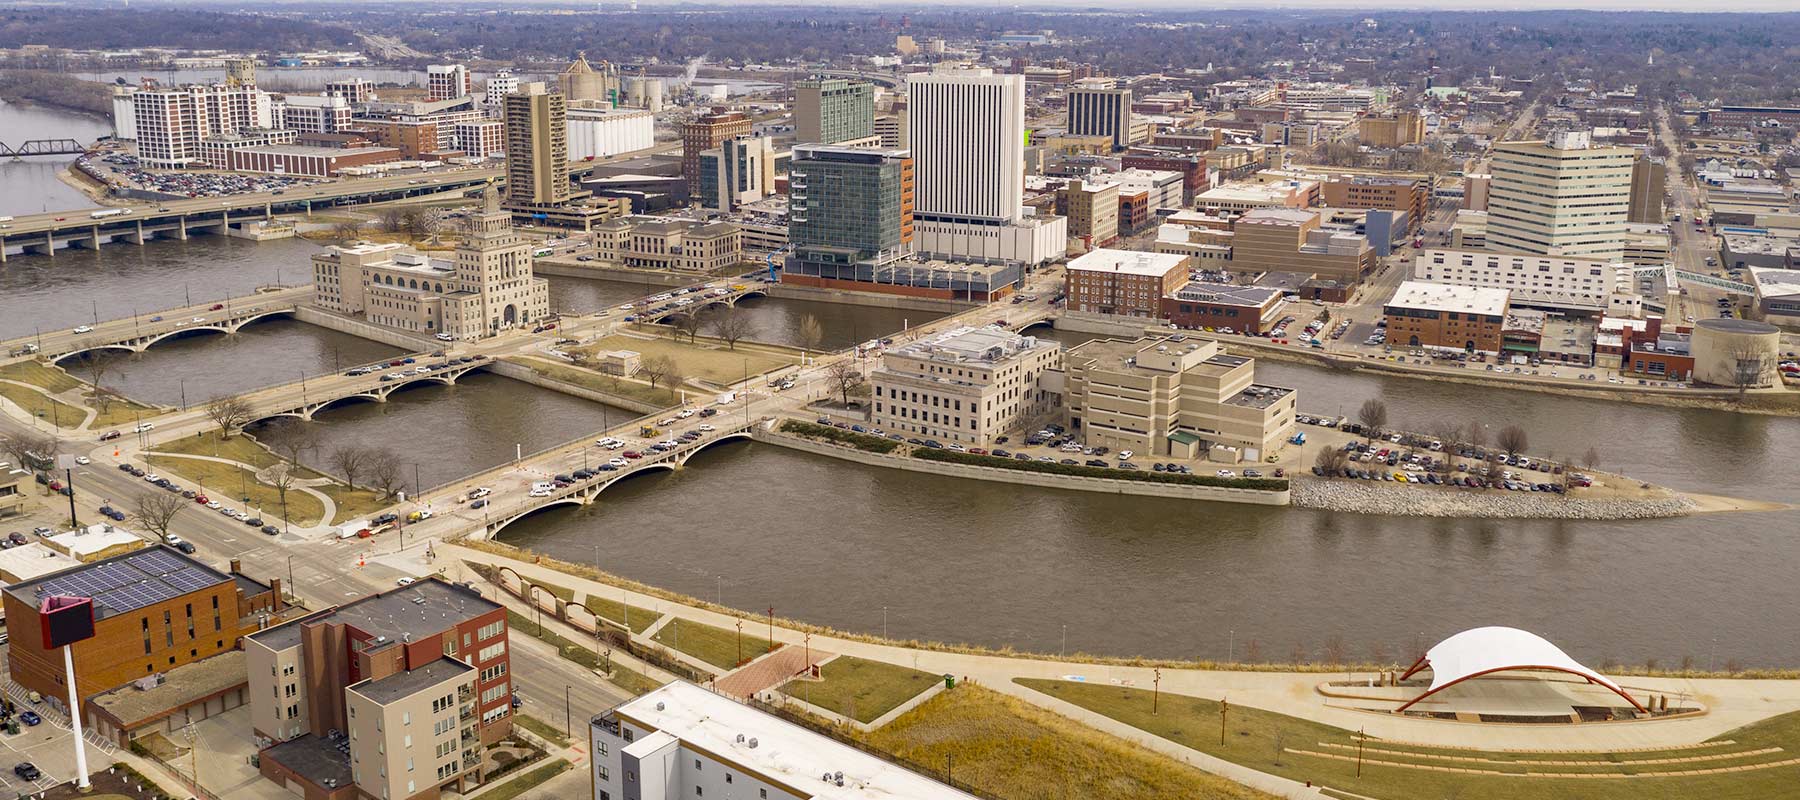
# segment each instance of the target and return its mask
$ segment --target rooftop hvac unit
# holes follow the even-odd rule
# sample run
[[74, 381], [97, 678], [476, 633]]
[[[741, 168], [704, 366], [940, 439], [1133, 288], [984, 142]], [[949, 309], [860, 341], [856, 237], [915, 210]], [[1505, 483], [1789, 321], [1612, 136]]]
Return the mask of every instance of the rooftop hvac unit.
[[758, 745], [758, 741], [754, 736], [748, 740], [747, 745], [750, 749], [755, 749]]

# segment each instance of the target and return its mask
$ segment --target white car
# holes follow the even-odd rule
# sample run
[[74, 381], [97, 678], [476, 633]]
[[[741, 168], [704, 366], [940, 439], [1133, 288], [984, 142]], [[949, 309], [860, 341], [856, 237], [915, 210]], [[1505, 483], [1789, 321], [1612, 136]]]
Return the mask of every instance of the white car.
[[147, 482], [154, 483], [162, 478], [157, 473], [146, 473], [142, 479]]
[[252, 517], [248, 512], [240, 510], [233, 513], [232, 516], [240, 521], [248, 520]]
[[712, 432], [716, 430], [715, 426], [703, 423], [697, 427], [697, 430], [704, 432]]
[[421, 510], [417, 512], [417, 519], [412, 521], [422, 521], [431, 519], [433, 515], [431, 511], [427, 510]]
[[629, 462], [623, 458], [613, 458], [607, 462], [608, 465], [617, 468], [623, 468], [628, 466]]
[[154, 423], [146, 422], [137, 424], [134, 428], [134, 432], [147, 432], [154, 429]]
[[205, 318], [197, 316], [191, 319], [191, 323], [201, 323], [205, 322]]
[[676, 415], [680, 418], [684, 419], [692, 417], [695, 413], [692, 409], [686, 409], [684, 408]]
[[84, 456], [76, 456], [75, 462], [80, 465], [87, 465], [91, 463], [91, 461], [88, 457]]
[[204, 505], [205, 507], [212, 510], [218, 510], [222, 508], [220, 501], [210, 501]]
[[82, 325], [73, 329], [73, 332], [77, 334], [85, 334], [93, 331], [93, 327], [88, 325]]
[[1231, 478], [1235, 477], [1235, 473], [1231, 470], [1227, 469], [1221, 469], [1216, 472], [1217, 477], [1224, 478]]
[[440, 332], [433, 337], [440, 341], [446, 341], [444, 342], [454, 341], [454, 337], [447, 333]]
[[949, 450], [957, 452], [966, 452], [966, 448], [962, 445], [953, 443], [948, 446]]
[[415, 578], [409, 576], [399, 578], [396, 582], [397, 586], [402, 587], [409, 586], [416, 582]]
[[181, 544], [183, 540], [178, 535], [172, 534], [168, 534], [163, 537], [165, 543], [173, 546], [177, 546]]
[[1117, 459], [1121, 461], [1128, 460], [1134, 453], [1130, 450], [1122, 450], [1117, 453]]
[[479, 487], [470, 493], [470, 499], [477, 499], [489, 496], [493, 491], [488, 487]]
[[659, 421], [658, 425], [662, 427], [666, 427], [674, 425], [678, 419], [671, 417], [673, 418], [667, 418]]
[[533, 488], [528, 494], [529, 497], [535, 498], [546, 497], [552, 494], [552, 489], [547, 489]]

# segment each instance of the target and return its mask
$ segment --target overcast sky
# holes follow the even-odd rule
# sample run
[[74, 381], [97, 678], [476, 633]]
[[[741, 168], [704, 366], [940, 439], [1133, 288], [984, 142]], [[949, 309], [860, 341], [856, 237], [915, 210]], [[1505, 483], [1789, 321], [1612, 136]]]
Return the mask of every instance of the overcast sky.
[[[958, 6], [981, 8], [1011, 8], [1019, 10], [1103, 9], [1108, 11], [1159, 10], [1202, 11], [1209, 9], [1232, 9], [1297, 10], [1316, 9], [1390, 11], [1416, 9], [1447, 10], [1589, 10], [1711, 12], [1800, 12], [1800, 0], [1722, 0], [1699, 2], [1692, 0], [1586, 0], [1582, 2], [1567, 0], [1404, 0], [1386, 3], [1355, 0], [1217, 0], [1200, 7], [1190, 0], [1125, 0], [1121, 2], [1105, 2], [1101, 0], [1037, 0], [1033, 2], [1008, 3], [989, 0], [864, 0], [863, 6], [891, 7]], [[777, 5], [839, 5], [839, 0], [754, 0], [760, 4]], [[683, 4], [656, 0], [640, 0], [641, 9]], [[600, 6], [610, 9], [622, 7], [628, 0], [601, 0]], [[712, 0], [696, 0], [697, 4], [717, 4]]]

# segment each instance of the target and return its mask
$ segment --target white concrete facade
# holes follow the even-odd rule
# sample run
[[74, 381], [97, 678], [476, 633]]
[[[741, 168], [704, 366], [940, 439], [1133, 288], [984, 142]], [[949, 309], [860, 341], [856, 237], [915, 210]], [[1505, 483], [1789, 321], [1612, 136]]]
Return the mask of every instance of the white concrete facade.
[[607, 157], [652, 147], [654, 143], [654, 116], [650, 111], [601, 108], [568, 108], [567, 116], [568, 157], [574, 161]]
[[1511, 302], [1516, 305], [1590, 313], [1605, 313], [1614, 294], [1631, 293], [1633, 284], [1631, 264], [1620, 261], [1469, 250], [1429, 249], [1420, 252], [1414, 264], [1414, 280], [1462, 286], [1511, 289]]
[[908, 131], [916, 171], [915, 215], [921, 220], [999, 223], [1020, 220], [1023, 201], [1024, 105], [1025, 95], [1023, 75], [1000, 75], [984, 70], [950, 70], [909, 77]]

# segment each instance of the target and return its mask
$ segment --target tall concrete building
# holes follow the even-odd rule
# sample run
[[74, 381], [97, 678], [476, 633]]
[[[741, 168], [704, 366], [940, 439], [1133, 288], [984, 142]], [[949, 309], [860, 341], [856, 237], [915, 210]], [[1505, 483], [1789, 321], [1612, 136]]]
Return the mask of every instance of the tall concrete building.
[[127, 95], [115, 95], [115, 115], [130, 115], [131, 123], [115, 125], [121, 133], [128, 128], [138, 141], [139, 157], [148, 168], [181, 168], [192, 165], [200, 158], [201, 139], [230, 135], [249, 128], [270, 128], [274, 126], [275, 107], [272, 98], [252, 85], [212, 84], [138, 90]]
[[1122, 150], [1130, 145], [1132, 113], [1132, 93], [1130, 89], [1115, 88], [1110, 81], [1087, 80], [1079, 83], [1067, 92], [1067, 129], [1070, 134], [1080, 136], [1103, 136], [1111, 138], [1114, 150]]
[[254, 87], [256, 83], [256, 66], [254, 58], [234, 58], [226, 60], [226, 77], [225, 84], [230, 87]]
[[467, 66], [460, 64], [428, 65], [427, 70], [427, 80], [428, 96], [431, 101], [447, 100], [463, 97], [472, 93], [472, 75]]
[[836, 144], [865, 141], [876, 135], [874, 128], [874, 93], [872, 84], [835, 78], [815, 78], [799, 81], [795, 86], [795, 115], [796, 141], [803, 143]]
[[995, 74], [990, 70], [949, 69], [909, 77], [908, 130], [917, 174], [916, 209], [921, 251], [946, 258], [1039, 264], [1061, 257], [1066, 247], [1066, 219], [1023, 216], [1024, 150], [1024, 76]]
[[830, 279], [855, 273], [858, 264], [879, 255], [909, 252], [913, 239], [914, 187], [913, 162], [908, 151], [826, 145], [797, 145], [789, 174], [789, 240], [795, 250], [788, 260], [786, 279], [796, 276]]
[[1588, 131], [1560, 132], [1547, 141], [1500, 142], [1494, 145], [1488, 207], [1488, 246], [1492, 250], [1615, 260], [1622, 258], [1630, 205], [1634, 151], [1631, 147], [1594, 147]]
[[684, 124], [682, 128], [683, 154], [682, 175], [688, 181], [690, 195], [698, 189], [700, 170], [700, 154], [719, 147], [726, 140], [750, 134], [752, 129], [752, 123], [748, 116], [740, 112], [730, 112], [717, 109]]
[[519, 80], [510, 70], [501, 69], [489, 77], [484, 86], [484, 107], [488, 116], [497, 118], [503, 116], [505, 97], [517, 91]]
[[1663, 197], [1668, 185], [1665, 159], [1641, 156], [1633, 161], [1631, 176], [1631, 189], [1628, 222], [1640, 224], [1660, 224], [1664, 222]]
[[571, 199], [572, 191], [569, 179], [566, 102], [562, 95], [547, 92], [543, 82], [525, 82], [514, 94], [506, 96], [504, 116], [507, 164], [507, 202], [514, 205], [548, 205], [564, 203]]

